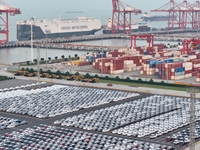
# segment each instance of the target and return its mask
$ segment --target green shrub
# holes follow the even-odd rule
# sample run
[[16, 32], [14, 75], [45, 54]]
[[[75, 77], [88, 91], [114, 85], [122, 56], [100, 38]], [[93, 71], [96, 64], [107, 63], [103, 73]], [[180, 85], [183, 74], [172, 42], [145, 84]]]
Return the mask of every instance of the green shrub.
[[78, 76], [79, 76], [79, 72], [76, 72], [75, 75]]
[[90, 74], [88, 73], [86, 73], [84, 77], [87, 78], [91, 78]]
[[153, 79], [150, 79], [149, 82], [154, 82]]
[[67, 76], [71, 75], [70, 74], [68, 71], [64, 74]]

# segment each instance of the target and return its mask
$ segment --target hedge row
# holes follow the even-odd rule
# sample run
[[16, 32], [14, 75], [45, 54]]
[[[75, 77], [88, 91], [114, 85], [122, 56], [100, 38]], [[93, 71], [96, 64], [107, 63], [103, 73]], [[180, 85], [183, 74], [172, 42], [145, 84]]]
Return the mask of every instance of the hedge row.
[[0, 81], [6, 80], [13, 79], [12, 77], [2, 76], [0, 76]]
[[[105, 80], [117, 81], [126, 82], [146, 84], [155, 85], [159, 85], [173, 87], [185, 87], [185, 85], [176, 84], [170, 83], [165, 83], [164, 81], [158, 82], [154, 82], [153, 79], [151, 79], [148, 81], [144, 81], [140, 78], [137, 80], [131, 80], [128, 76], [126, 79], [122, 79], [117, 76], [114, 78], [110, 78], [109, 76], [101, 77], [96, 74], [95, 76], [89, 76], [91, 75], [87, 73], [83, 76], [86, 78], [97, 78]], [[73, 75], [71, 74], [68, 72], [67, 72], [64, 74], [62, 75]], [[76, 74], [75, 72], [75, 75], [79, 75], [78, 71]]]

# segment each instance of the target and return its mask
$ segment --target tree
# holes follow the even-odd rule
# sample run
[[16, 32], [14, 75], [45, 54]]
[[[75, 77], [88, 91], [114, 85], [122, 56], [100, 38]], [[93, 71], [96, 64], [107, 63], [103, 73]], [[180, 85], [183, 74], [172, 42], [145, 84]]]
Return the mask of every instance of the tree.
[[26, 68], [22, 68], [21, 71], [24, 71], [25, 69]]
[[67, 76], [71, 75], [70, 74], [68, 71], [64, 74]]
[[79, 72], [76, 72], [75, 75], [78, 76], [79, 76]]
[[78, 57], [77, 53], [76, 55], [75, 53], [75, 58]]
[[94, 77], [96, 78], [100, 78], [99, 77], [96, 73]]
[[47, 70], [47, 73], [51, 75], [52, 74], [51, 70]]
[[39, 59], [43, 62], [44, 60], [44, 58]]
[[39, 72], [41, 73], [39, 74], [43, 74], [44, 73], [42, 69], [40, 68]]
[[51, 57], [48, 57], [49, 62], [51, 59]]
[[65, 57], [66, 56], [62, 55], [61, 58], [64, 59]]
[[58, 70], [57, 69], [56, 75], [61, 75], [61, 72]]
[[33, 68], [32, 68], [28, 71], [31, 73], [35, 72]]
[[154, 82], [153, 79], [150, 79], [149, 82]]
[[86, 78], [90, 78], [91, 77], [90, 74], [86, 73], [84, 77]]
[[37, 59], [32, 60], [35, 62], [33, 63], [37, 63]]
[[120, 79], [119, 76], [116, 76], [115, 79], [118, 80]]
[[71, 58], [70, 54], [68, 57]]
[[130, 78], [128, 77], [124, 80], [129, 81], [130, 81]]
[[55, 57], [56, 61], [58, 58], [56, 55]]
[[29, 68], [25, 68], [27, 69], [25, 70], [29, 72], [30, 69]]

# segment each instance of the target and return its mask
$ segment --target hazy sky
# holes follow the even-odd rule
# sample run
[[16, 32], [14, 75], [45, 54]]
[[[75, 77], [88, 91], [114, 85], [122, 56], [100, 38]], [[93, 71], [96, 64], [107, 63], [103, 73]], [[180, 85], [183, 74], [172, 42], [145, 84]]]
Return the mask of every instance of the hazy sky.
[[[17, 8], [21, 8], [20, 9], [25, 12], [27, 11], [44, 10], [56, 10], [54, 11], [61, 10], [83, 10], [81, 11], [88, 10], [96, 10], [107, 11], [112, 10], [112, 0], [3, 0], [7, 3]], [[129, 5], [142, 10], [143, 11], [148, 11], [159, 8], [160, 7], [169, 2], [171, 0], [120, 0], [127, 4], [129, 4]], [[183, 0], [175, 0], [175, 2], [179, 3], [183, 2]], [[189, 3], [193, 3], [197, 0], [187, 0], [191, 2]]]

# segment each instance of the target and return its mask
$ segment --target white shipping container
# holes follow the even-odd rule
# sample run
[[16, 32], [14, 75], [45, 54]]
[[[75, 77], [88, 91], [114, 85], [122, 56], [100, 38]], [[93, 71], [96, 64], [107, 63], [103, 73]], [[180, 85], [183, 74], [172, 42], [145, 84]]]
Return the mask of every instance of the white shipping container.
[[106, 57], [110, 57], [108, 58], [112, 57], [112, 54], [106, 54]]
[[149, 70], [155, 72], [155, 68], [149, 68]]
[[141, 70], [140, 73], [141, 74], [145, 73]]
[[111, 63], [110, 62], [106, 62], [105, 65], [106, 66], [110, 66]]
[[192, 73], [187, 74], [183, 75], [186, 77], [183, 78], [187, 78], [192, 77]]
[[124, 64], [126, 65], [129, 64], [133, 64], [135, 62], [132, 60], [124, 60]]
[[185, 67], [185, 71], [192, 70], [193, 67], [191, 66], [187, 66], [189, 67]]
[[110, 71], [112, 75], [113, 74], [117, 74], [124, 73], [124, 69], [120, 70], [112, 70]]
[[196, 82], [200, 82], [200, 78], [196, 78]]
[[97, 63], [93, 62], [93, 66], [95, 66], [95, 64]]
[[174, 80], [175, 78], [175, 76], [171, 76], [171, 79]]
[[200, 64], [193, 64], [194, 69], [195, 68], [199, 68], [200, 66]]
[[144, 55], [143, 54], [142, 59], [151, 59], [153, 57], [150, 55]]
[[183, 67], [188, 67], [192, 66], [192, 62], [184, 62], [183, 65]]
[[189, 55], [188, 58], [192, 59], [196, 59], [198, 57], [195, 55]]
[[142, 66], [138, 66], [137, 65], [136, 70], [140, 70]]

